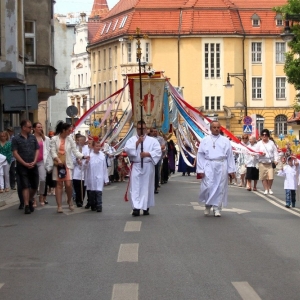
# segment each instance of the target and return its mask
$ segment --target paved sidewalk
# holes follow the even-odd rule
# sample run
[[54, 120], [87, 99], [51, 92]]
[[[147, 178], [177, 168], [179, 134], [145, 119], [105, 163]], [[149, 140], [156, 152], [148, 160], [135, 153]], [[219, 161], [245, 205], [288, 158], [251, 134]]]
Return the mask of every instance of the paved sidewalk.
[[10, 190], [9, 192], [5, 192], [0, 194], [0, 207], [3, 207], [9, 205], [9, 206], [20, 203], [19, 202], [19, 200], [18, 195], [16, 190]]

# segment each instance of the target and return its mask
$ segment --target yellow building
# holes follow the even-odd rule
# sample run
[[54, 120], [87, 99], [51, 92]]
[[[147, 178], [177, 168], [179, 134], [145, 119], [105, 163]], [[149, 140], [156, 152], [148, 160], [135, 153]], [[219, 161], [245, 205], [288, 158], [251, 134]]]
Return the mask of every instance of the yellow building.
[[[218, 118], [224, 126], [236, 135], [243, 134], [243, 120], [245, 115], [257, 117], [252, 129], [256, 127], [259, 131], [264, 128], [274, 131], [274, 135], [288, 134], [287, 119], [293, 115], [292, 105], [296, 94], [294, 87], [288, 84], [283, 69], [287, 45], [279, 38], [284, 26], [281, 16], [272, 11], [272, 7], [287, 4], [284, 0], [264, 1], [235, 0], [234, 3], [228, 0], [198, 1], [193, 2], [181, 0], [171, 1], [146, 0], [138, 1], [121, 0], [99, 21], [97, 33], [91, 37], [89, 47], [91, 54], [91, 81], [92, 96], [98, 101], [105, 98], [124, 85], [125, 74], [139, 72], [136, 57], [136, 41], [128, 38], [135, 34], [138, 26], [143, 34], [147, 34], [148, 38], [141, 40], [142, 52], [142, 61], [146, 69], [164, 70], [172, 85], [184, 87], [184, 99], [208, 116]], [[128, 93], [124, 94], [122, 110], [129, 104]], [[233, 85], [231, 89], [225, 88], [228, 78]], [[100, 116], [107, 108], [104, 104], [100, 109]], [[100, 2], [106, 2], [106, 0], [94, 0]]]

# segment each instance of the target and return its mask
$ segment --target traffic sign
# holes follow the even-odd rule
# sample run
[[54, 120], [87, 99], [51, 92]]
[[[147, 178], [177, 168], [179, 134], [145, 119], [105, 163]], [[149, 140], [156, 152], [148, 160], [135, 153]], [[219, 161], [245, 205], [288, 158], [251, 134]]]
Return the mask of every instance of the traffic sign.
[[249, 125], [251, 125], [252, 121], [252, 118], [249, 116], [245, 116], [243, 122], [244, 120], [244, 124]]
[[252, 125], [243, 125], [243, 133], [246, 134], [251, 134], [252, 132]]

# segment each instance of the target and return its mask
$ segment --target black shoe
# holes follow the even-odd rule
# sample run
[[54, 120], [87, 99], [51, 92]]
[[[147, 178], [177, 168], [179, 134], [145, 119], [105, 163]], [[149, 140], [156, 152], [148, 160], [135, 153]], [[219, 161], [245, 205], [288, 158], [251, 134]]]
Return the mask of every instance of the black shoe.
[[102, 212], [102, 205], [98, 207], [97, 208], [97, 212]]
[[182, 176], [185, 176], [185, 173], [183, 173]]
[[149, 207], [147, 210], [143, 210], [143, 215], [149, 215], [150, 214], [149, 211]]
[[156, 189], [154, 192], [154, 194], [158, 194], [159, 193]]
[[18, 209], [21, 210], [25, 209], [24, 208], [24, 204], [20, 204]]
[[284, 206], [287, 208], [290, 208], [290, 206], [288, 205]]
[[140, 216], [140, 210], [138, 209], [133, 209], [132, 216]]
[[91, 206], [91, 209], [92, 211], [96, 211], [97, 209], [95, 206]]
[[25, 208], [25, 214], [31, 214], [31, 211], [29, 205], [26, 205]]
[[83, 206], [82, 203], [76, 203], [77, 207], [82, 207]]
[[45, 205], [49, 204], [47, 200], [44, 200]]
[[[33, 201], [29, 201], [29, 206], [30, 212], [34, 212], [35, 208], [33, 206]], [[26, 207], [25, 208], [26, 210]]]
[[89, 203], [87, 203], [85, 207], [85, 209], [89, 209], [91, 207]]

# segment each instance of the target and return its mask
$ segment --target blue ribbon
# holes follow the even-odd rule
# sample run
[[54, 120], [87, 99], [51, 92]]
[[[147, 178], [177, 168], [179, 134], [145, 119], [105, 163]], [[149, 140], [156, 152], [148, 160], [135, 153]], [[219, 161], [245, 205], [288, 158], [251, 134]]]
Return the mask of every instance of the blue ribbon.
[[164, 93], [163, 104], [163, 108], [164, 120], [162, 125], [161, 130], [163, 133], [163, 134], [167, 134], [169, 131], [170, 124], [169, 119], [169, 107], [168, 94], [168, 90], [166, 86], [165, 85]]

